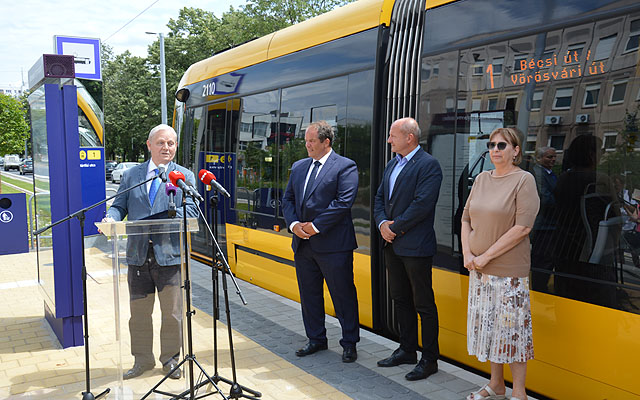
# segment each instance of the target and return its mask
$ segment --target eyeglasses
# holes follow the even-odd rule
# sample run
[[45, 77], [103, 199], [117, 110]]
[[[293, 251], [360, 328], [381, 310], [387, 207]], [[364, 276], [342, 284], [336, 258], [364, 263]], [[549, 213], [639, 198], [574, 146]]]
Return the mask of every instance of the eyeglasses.
[[497, 146], [497, 149], [501, 151], [505, 150], [508, 144], [507, 142], [488, 142], [487, 144], [487, 148], [490, 150], [494, 150]]

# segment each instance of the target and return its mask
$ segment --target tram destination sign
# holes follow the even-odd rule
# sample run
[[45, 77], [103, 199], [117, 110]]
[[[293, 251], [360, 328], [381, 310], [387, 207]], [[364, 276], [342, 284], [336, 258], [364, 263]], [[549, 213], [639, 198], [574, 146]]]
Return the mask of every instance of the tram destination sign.
[[[509, 77], [513, 85], [523, 85], [534, 82], [539, 83], [591, 76], [605, 73], [605, 65], [603, 61], [591, 61], [591, 50], [589, 50], [586, 56], [586, 62], [583, 69], [580, 59], [580, 54], [576, 51], [568, 51], [566, 55], [559, 57], [554, 53], [548, 53], [538, 58], [525, 58], [516, 60], [514, 66], [514, 70]], [[489, 64], [486, 69], [488, 75], [490, 80], [490, 87], [494, 89], [494, 72], [493, 65]], [[563, 68], [558, 69], [559, 65]]]

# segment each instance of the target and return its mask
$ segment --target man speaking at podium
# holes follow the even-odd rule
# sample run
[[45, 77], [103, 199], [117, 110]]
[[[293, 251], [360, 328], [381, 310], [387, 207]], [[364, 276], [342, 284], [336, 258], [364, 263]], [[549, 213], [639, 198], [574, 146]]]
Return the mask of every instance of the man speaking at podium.
[[[142, 236], [144, 240], [134, 242], [134, 237], [130, 237], [127, 248], [128, 280], [130, 299], [130, 314], [129, 327], [131, 339], [131, 352], [135, 359], [133, 367], [124, 374], [124, 379], [135, 378], [154, 368], [152, 313], [157, 289], [162, 315], [162, 323], [160, 333], [161, 350], [159, 359], [163, 366], [163, 370], [166, 374], [178, 363], [182, 340], [182, 310], [180, 260], [180, 241], [162, 240], [159, 244], [153, 241], [154, 236]], [[147, 142], [151, 159], [124, 172], [118, 193], [155, 176], [175, 170], [183, 173], [188, 183], [195, 184], [195, 178], [193, 173], [173, 162], [177, 148], [177, 134], [171, 126], [162, 124], [155, 127], [150, 131]], [[103, 222], [122, 221], [127, 215], [129, 221], [144, 219], [168, 212], [169, 197], [165, 192], [165, 185], [159, 177], [146, 184], [116, 197]], [[187, 217], [198, 217], [197, 207], [191, 198], [187, 196]], [[182, 217], [182, 193], [179, 188], [175, 200], [177, 217]], [[174, 379], [181, 378], [181, 370], [177, 369], [169, 376]]]

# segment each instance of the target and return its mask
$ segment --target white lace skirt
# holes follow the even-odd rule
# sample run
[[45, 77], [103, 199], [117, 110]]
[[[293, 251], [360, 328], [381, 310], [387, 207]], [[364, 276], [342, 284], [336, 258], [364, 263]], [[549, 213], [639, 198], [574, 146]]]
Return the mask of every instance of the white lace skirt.
[[524, 362], [534, 358], [529, 291], [529, 278], [499, 277], [480, 273], [476, 271], [470, 271], [467, 325], [467, 347], [470, 355], [475, 355], [481, 362], [490, 361], [495, 363], [506, 364], [516, 362]]

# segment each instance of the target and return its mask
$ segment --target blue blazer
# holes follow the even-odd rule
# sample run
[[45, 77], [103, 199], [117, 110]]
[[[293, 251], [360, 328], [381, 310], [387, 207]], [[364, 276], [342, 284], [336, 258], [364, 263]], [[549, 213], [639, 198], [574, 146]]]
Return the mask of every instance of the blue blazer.
[[[153, 206], [150, 203], [146, 185], [142, 185], [137, 188], [116, 197], [112, 205], [108, 210], [107, 215], [120, 222], [127, 216], [130, 221], [143, 219], [168, 210], [169, 198], [165, 191], [166, 184], [161, 182]], [[166, 266], [180, 264], [180, 246], [179, 235], [158, 234], [152, 236], [155, 257], [159, 265]], [[127, 242], [127, 264], [139, 266], [144, 264], [148, 249], [149, 235], [131, 235]], [[118, 192], [119, 193], [126, 189], [146, 180], [149, 161], [124, 171]], [[193, 173], [185, 168], [171, 161], [167, 166], [167, 175], [174, 170], [180, 171], [184, 174], [187, 181], [195, 185], [195, 178]], [[198, 217], [197, 207], [191, 198], [187, 196], [187, 217]], [[177, 209], [176, 218], [182, 218], [182, 190], [178, 188], [175, 202]]]
[[389, 200], [389, 178], [397, 162], [395, 158], [388, 163], [383, 174], [383, 179], [376, 194], [374, 208], [374, 216], [378, 227], [383, 220], [395, 221], [389, 228], [397, 235], [392, 243], [394, 252], [400, 256], [410, 256], [423, 257], [436, 255], [436, 241], [434, 227], [435, 208], [442, 180], [442, 170], [437, 160], [420, 148], [398, 175], [391, 198]]
[[[288, 227], [293, 221], [312, 222], [320, 233], [311, 237], [309, 242], [313, 251], [324, 253], [328, 252], [351, 251], [357, 248], [355, 233], [351, 215], [351, 208], [355, 200], [358, 188], [358, 173], [356, 164], [353, 160], [343, 157], [333, 151], [318, 174], [306, 203], [303, 204], [303, 195], [306, 176], [313, 161], [312, 158], [301, 159], [293, 164], [282, 204], [284, 217]], [[292, 248], [295, 253], [302, 239], [293, 234]]]

